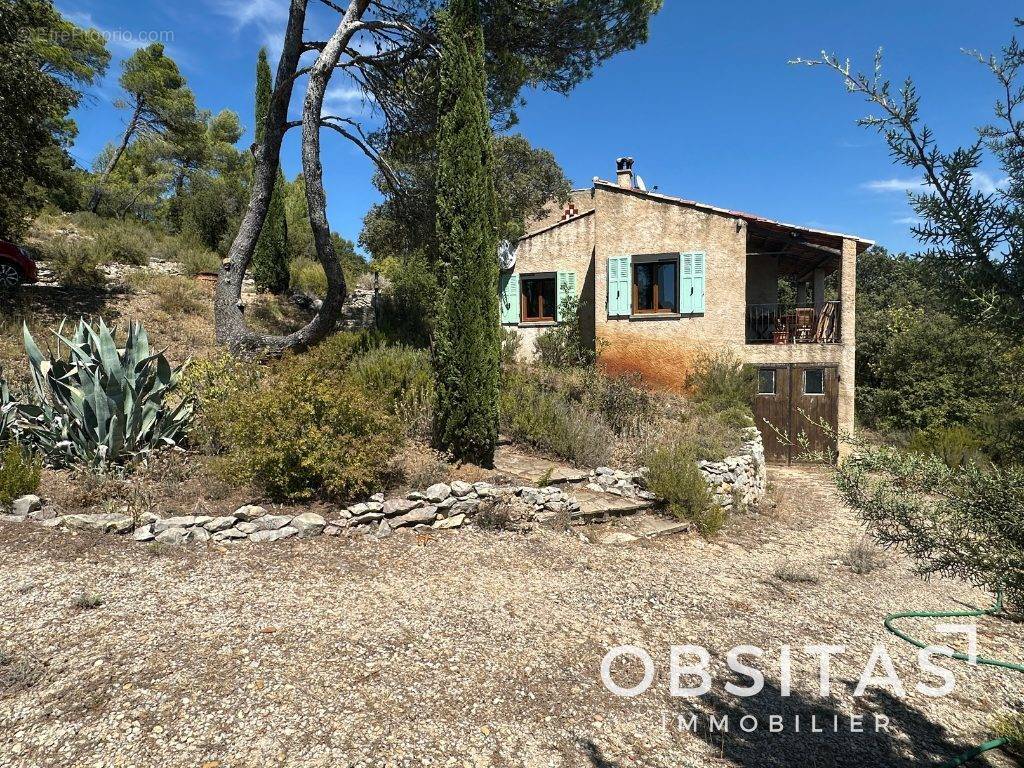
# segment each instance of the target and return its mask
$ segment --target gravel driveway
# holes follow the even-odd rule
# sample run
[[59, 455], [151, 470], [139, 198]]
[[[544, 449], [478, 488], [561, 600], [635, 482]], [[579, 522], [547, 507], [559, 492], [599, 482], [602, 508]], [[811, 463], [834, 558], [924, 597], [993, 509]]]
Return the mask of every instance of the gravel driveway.
[[[207, 768], [355, 766], [837, 766], [928, 765], [987, 737], [987, 713], [1021, 701], [1024, 678], [950, 662], [959, 682], [952, 695], [933, 699], [913, 691], [921, 676], [910, 648], [884, 633], [882, 618], [888, 611], [985, 603], [986, 596], [954, 581], [923, 582], [891, 554], [870, 573], [857, 573], [844, 559], [859, 535], [856, 519], [836, 502], [819, 476], [789, 469], [772, 477], [784, 498], [776, 513], [738, 518], [712, 543], [687, 534], [609, 547], [559, 533], [514, 534], [464, 530], [427, 537], [408, 534], [381, 541], [325, 539], [223, 548], [158, 549], [111, 537], [63, 534], [23, 525], [0, 524], [0, 766], [203, 766]], [[614, 697], [602, 684], [598, 668], [608, 648], [631, 643], [649, 650], [657, 672], [648, 692], [630, 699]], [[714, 658], [712, 692], [696, 701], [669, 696], [669, 647], [683, 642], [706, 646]], [[764, 647], [765, 690], [743, 700], [723, 692], [726, 650], [741, 643]], [[850, 693], [876, 642], [884, 641], [908, 690], [904, 699], [882, 690], [854, 702]], [[989, 620], [979, 625], [982, 653], [1023, 660], [1024, 626]], [[819, 699], [817, 662], [800, 651], [805, 643], [846, 644], [847, 652], [833, 660], [833, 696]], [[729, 733], [685, 732], [676, 715], [730, 715]], [[842, 724], [851, 712], [889, 717], [889, 733], [852, 733]], [[778, 657], [783, 644], [794, 647], [793, 695], [780, 698]], [[640, 666], [622, 660], [612, 668], [617, 681], [631, 685], [640, 677]], [[744, 713], [758, 717], [761, 727], [747, 735], [737, 725]], [[768, 716], [782, 714], [787, 727], [779, 734], [768, 731]], [[823, 733], [809, 733], [811, 713], [828, 726]], [[989, 765], [1013, 765], [1007, 756], [994, 756]], [[938, 638], [922, 623], [918, 635]], [[835, 714], [842, 730], [831, 732]]]

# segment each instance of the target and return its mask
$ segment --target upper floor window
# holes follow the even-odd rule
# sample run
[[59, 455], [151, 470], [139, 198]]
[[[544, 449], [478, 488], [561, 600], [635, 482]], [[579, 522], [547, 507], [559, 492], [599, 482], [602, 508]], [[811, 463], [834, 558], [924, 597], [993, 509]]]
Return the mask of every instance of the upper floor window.
[[556, 321], [557, 303], [557, 291], [556, 278], [553, 274], [533, 277], [523, 277], [521, 283], [521, 304], [522, 322], [552, 322]]
[[678, 256], [656, 260], [637, 262], [633, 264], [633, 310], [634, 314], [655, 313], [677, 313], [679, 305]]

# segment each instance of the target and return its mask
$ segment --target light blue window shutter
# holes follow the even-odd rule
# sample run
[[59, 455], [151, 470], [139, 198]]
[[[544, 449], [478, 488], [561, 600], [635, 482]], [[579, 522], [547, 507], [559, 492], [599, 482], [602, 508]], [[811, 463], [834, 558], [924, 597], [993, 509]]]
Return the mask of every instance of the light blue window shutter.
[[520, 285], [519, 274], [501, 274], [500, 287], [501, 320], [502, 324], [519, 324], [521, 316]]
[[570, 297], [575, 298], [577, 294], [576, 281], [576, 273], [571, 271], [559, 271], [557, 274], [557, 309], [556, 320], [562, 321], [561, 313], [563, 304], [566, 298]]
[[693, 253], [693, 299], [692, 312], [697, 313], [705, 313], [705, 276], [706, 266], [704, 253]]
[[693, 254], [689, 253], [680, 253], [680, 305], [679, 312], [682, 314], [689, 314], [694, 312], [694, 265]]
[[619, 316], [627, 316], [631, 314], [632, 297], [631, 256], [608, 258], [608, 317]]

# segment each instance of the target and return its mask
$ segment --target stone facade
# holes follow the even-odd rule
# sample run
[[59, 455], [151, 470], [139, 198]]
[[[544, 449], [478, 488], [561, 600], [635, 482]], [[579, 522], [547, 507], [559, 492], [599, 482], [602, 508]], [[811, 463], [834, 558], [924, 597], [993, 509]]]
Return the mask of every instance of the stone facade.
[[[574, 191], [569, 206], [553, 211], [518, 243], [514, 272], [522, 276], [573, 270], [577, 276], [577, 289], [586, 318], [584, 331], [599, 352], [601, 366], [608, 372], [638, 372], [653, 387], [681, 390], [696, 357], [728, 349], [742, 362], [756, 364], [818, 363], [839, 368], [838, 427], [852, 433], [854, 393], [856, 256], [871, 243], [859, 238], [774, 222], [760, 217], [636, 189], [629, 171], [619, 173], [618, 183], [595, 179], [592, 188]], [[840, 343], [768, 344], [747, 343], [747, 305], [778, 301], [778, 258], [772, 254], [752, 253], [752, 233], [766, 230], [811, 241], [804, 255], [812, 260], [817, 252], [838, 284]], [[634, 257], [694, 252], [705, 254], [705, 311], [695, 314], [608, 316], [608, 258], [628, 255]], [[522, 338], [520, 353], [527, 360], [535, 355], [535, 339], [547, 326], [520, 322], [512, 325]], [[826, 269], [813, 270], [817, 301], [821, 301]]]

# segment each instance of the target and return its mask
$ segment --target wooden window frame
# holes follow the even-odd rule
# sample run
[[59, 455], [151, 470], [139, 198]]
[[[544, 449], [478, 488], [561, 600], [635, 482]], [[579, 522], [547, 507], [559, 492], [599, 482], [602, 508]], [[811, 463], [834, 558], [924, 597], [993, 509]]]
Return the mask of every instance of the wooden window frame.
[[[802, 382], [802, 394], [806, 396], [811, 396], [813, 397], [826, 395], [827, 382], [826, 375], [826, 368], [808, 367], [803, 369]], [[821, 392], [809, 392], [807, 385], [807, 375], [812, 370], [821, 372]]]
[[[634, 257], [632, 265], [631, 283], [632, 295], [632, 315], [678, 315], [680, 308], [680, 260], [677, 256], [638, 260]], [[637, 268], [661, 265], [662, 264], [673, 264], [676, 269], [675, 292], [675, 309], [667, 309], [659, 308], [659, 284], [657, 280], [653, 281], [653, 309], [639, 309], [639, 291], [637, 277]]]
[[[557, 273], [550, 274], [546, 273], [531, 275], [520, 275], [520, 324], [544, 324], [557, 322], [557, 310], [558, 282]], [[527, 298], [526, 283], [548, 281], [550, 280], [554, 286], [556, 306], [552, 308], [552, 316], [547, 316], [543, 293], [538, 296], [541, 313], [540, 317], [530, 317], [527, 312], [528, 305]]]

